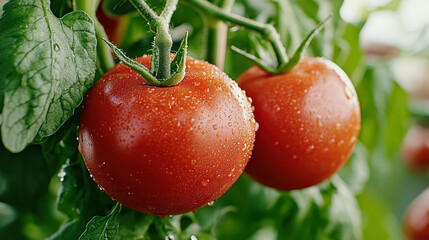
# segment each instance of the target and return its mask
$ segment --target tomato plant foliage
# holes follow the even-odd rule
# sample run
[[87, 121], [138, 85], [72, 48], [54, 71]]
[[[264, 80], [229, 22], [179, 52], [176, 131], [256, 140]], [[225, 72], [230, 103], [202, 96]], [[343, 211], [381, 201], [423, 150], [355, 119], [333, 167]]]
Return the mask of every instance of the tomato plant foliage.
[[56, 18], [50, 10], [50, 2], [46, 0], [12, 1], [4, 5], [4, 13], [0, 22], [0, 49], [2, 53], [0, 59], [1, 72], [0, 77], [0, 84], [4, 98], [2, 114], [2, 141], [10, 151], [17, 152], [21, 151], [30, 143], [51, 135], [73, 114], [74, 110], [81, 102], [85, 93], [92, 85], [95, 72], [95, 54], [96, 40], [92, 21], [87, 14], [80, 12], [69, 13], [60, 19]]
[[[6, 236], [10, 239], [194, 239], [354, 239], [399, 239], [400, 218], [403, 202], [412, 198], [410, 192], [416, 190], [401, 182], [412, 183], [419, 181], [408, 176], [397, 163], [399, 146], [406, 129], [409, 116], [406, 103], [407, 95], [393, 79], [387, 66], [377, 61], [367, 62], [359, 49], [359, 33], [362, 26], [344, 23], [338, 15], [342, 1], [309, 0], [269, 1], [236, 0], [232, 12], [263, 22], [273, 23], [278, 30], [287, 49], [292, 52], [311, 29], [331, 12], [334, 16], [320, 35], [310, 44], [307, 55], [324, 57], [332, 60], [348, 74], [355, 86], [361, 104], [362, 130], [351, 158], [337, 174], [318, 185], [299, 191], [281, 192], [260, 185], [245, 175], [241, 176], [226, 194], [208, 206], [193, 212], [163, 218], [141, 213], [116, 203], [92, 180], [78, 151], [78, 124], [81, 113], [80, 106], [88, 91], [102, 75], [96, 73], [96, 26], [87, 13], [73, 10], [72, 0], [10, 0], [5, 6], [0, 21], [0, 93], [2, 144], [0, 148], [0, 238]], [[204, 34], [207, 30], [202, 15], [180, 2], [171, 22], [173, 49], [177, 49], [186, 32], [189, 32], [189, 56], [203, 60], [210, 46]], [[132, 58], [151, 53], [152, 30], [140, 16], [135, 16], [133, 6], [126, 1], [104, 0], [104, 9], [112, 15], [128, 15], [128, 26], [120, 47]], [[227, 46], [234, 45], [249, 52], [259, 54], [265, 61], [271, 50], [262, 37], [229, 24]], [[234, 80], [252, 65], [249, 61], [227, 48], [225, 58], [225, 72]], [[158, 13], [166, 1], [148, 0], [148, 4]]]

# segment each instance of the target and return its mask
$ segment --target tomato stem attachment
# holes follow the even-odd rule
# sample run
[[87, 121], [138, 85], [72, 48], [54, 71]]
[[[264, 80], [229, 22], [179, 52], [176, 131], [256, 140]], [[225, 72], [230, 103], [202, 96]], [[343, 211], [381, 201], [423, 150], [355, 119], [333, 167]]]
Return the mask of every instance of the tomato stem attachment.
[[153, 11], [144, 0], [129, 0], [131, 3], [148, 23], [151, 28], [155, 30], [155, 36], [152, 51], [151, 71], [149, 70], [142, 65], [132, 60], [112, 44], [109, 45], [121, 61], [129, 67], [141, 74], [148, 84], [155, 86], [171, 86], [180, 82], [183, 78], [185, 74], [185, 67], [187, 52], [187, 33], [175, 57], [171, 63], [171, 50], [173, 43], [171, 36], [169, 33], [169, 23], [178, 3], [178, 0], [167, 0], [163, 10], [160, 15]]
[[279, 67], [280, 72], [278, 73], [283, 73], [291, 71], [299, 62], [312, 39], [322, 30], [326, 23], [332, 16], [332, 14], [329, 14], [327, 18], [316, 26], [306, 37], [297, 49], [292, 57], [288, 62], [284, 64]]
[[187, 54], [187, 45], [188, 33], [186, 33], [184, 38], [178, 50], [171, 63], [169, 61], [169, 67], [171, 70], [171, 75], [168, 79], [164, 80], [159, 80], [154, 76], [156, 71], [153, 67], [158, 57], [155, 53], [152, 57], [151, 71], [141, 64], [131, 59], [117, 47], [106, 39], [102, 38], [109, 46], [119, 59], [127, 66], [133, 70], [139, 73], [149, 85], [153, 86], [164, 87], [173, 86], [177, 84], [184, 78], [185, 74], [185, 70]]
[[96, 16], [96, 12], [99, 4], [100, 4], [100, 0], [73, 0], [73, 6], [74, 10], [81, 10], [87, 13], [91, 17], [94, 22], [95, 30], [97, 41], [97, 54], [96, 63], [98, 72], [102, 75], [114, 66], [114, 61], [109, 48], [102, 40], [102, 38], [107, 38], [107, 35], [102, 24], [98, 20]]
[[274, 27], [270, 24], [266, 24], [258, 22], [254, 20], [250, 19], [228, 12], [209, 2], [204, 0], [182, 0], [191, 6], [202, 12], [206, 15], [210, 16], [213, 18], [219, 19], [245, 28], [254, 31], [258, 33], [266, 40], [270, 42], [272, 46], [277, 60], [278, 66], [288, 61], [286, 50], [283, 45], [281, 41], [280, 36]]
[[260, 34], [262, 38], [270, 43], [276, 59], [273, 63], [268, 63], [257, 57], [234, 46], [231, 47], [233, 50], [247, 58], [262, 69], [271, 74], [281, 74], [292, 70], [295, 65], [299, 62], [310, 42], [324, 26], [327, 21], [332, 15], [330, 15], [314, 29], [309, 33], [294, 54], [290, 60], [288, 57], [285, 48], [280, 38], [280, 35], [273, 25], [261, 23], [232, 13], [230, 13], [205, 0], [182, 0], [198, 10], [211, 17], [225, 21], [245, 28], [256, 32]]

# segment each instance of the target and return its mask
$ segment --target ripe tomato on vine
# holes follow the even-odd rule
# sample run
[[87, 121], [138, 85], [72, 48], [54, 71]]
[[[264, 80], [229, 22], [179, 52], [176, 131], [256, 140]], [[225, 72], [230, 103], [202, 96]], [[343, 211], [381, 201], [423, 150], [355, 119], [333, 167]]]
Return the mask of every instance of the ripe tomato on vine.
[[[238, 85], [219, 69], [204, 61], [188, 58], [186, 66], [187, 74], [179, 84], [169, 87], [158, 87], [148, 85], [139, 74], [121, 63], [117, 65], [105, 74], [92, 89], [87, 96], [81, 116], [79, 132], [79, 148], [88, 169], [96, 183], [111, 197], [126, 206], [142, 212], [161, 216], [178, 214], [193, 211], [218, 198], [227, 191], [243, 172], [251, 153], [255, 135], [255, 123], [250, 103]], [[146, 66], [150, 66], [151, 56], [144, 56], [135, 60]]]
[[356, 143], [360, 128], [360, 109], [357, 95], [352, 84], [344, 71], [331, 61], [323, 58], [303, 58], [293, 70], [287, 73], [276, 75], [270, 75], [255, 65], [243, 73], [237, 80], [239, 84], [253, 100], [253, 105], [255, 109], [255, 117], [260, 127], [256, 135], [255, 147], [250, 161], [246, 169], [247, 174], [252, 178], [265, 185], [281, 190], [301, 189], [317, 184], [330, 177], [342, 167], [350, 156]]

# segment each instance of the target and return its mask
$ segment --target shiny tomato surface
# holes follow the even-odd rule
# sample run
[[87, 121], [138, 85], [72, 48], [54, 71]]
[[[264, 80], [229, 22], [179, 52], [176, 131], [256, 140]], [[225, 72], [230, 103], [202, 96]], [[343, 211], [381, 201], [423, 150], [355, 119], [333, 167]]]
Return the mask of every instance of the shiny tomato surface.
[[271, 75], [255, 66], [244, 72], [237, 81], [242, 88], [253, 101], [255, 109], [255, 117], [260, 126], [256, 136], [255, 147], [250, 161], [246, 169], [247, 174], [255, 180], [265, 185], [281, 190], [302, 189], [319, 183], [328, 178], [340, 169], [345, 163], [351, 154], [356, 143], [360, 128], [360, 108], [356, 92], [347, 75], [334, 63], [324, 58], [304, 58], [291, 72], [278, 75]]
[[406, 212], [404, 216], [403, 223], [404, 231], [406, 236], [408, 240], [425, 240], [429, 239], [429, 188], [428, 188], [423, 192], [411, 203]]
[[[193, 211], [218, 198], [225, 193], [243, 172], [252, 151], [255, 135], [255, 123], [250, 102], [236, 83], [220, 70], [207, 62], [188, 58], [186, 64], [186, 75], [182, 82], [172, 87], [159, 87], [149, 86], [139, 74], [120, 63], [105, 74], [93, 87], [86, 98], [80, 120], [79, 135], [79, 148], [86, 165], [94, 180], [111, 197], [126, 206], [145, 213], [162, 216], [178, 214]], [[135, 59], [146, 67], [150, 67], [150, 56], [145, 56]]]
[[420, 173], [424, 174], [429, 172], [429, 129], [416, 123], [415, 122], [409, 130], [403, 141], [402, 150], [403, 159], [408, 167], [413, 170]]

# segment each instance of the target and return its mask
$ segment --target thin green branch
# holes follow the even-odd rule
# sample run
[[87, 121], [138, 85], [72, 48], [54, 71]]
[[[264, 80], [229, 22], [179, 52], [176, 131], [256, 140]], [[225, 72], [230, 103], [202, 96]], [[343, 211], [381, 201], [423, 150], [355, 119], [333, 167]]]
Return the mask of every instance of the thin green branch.
[[167, 22], [170, 22], [171, 18], [173, 14], [176, 9], [176, 8], [178, 1], [179, 0], [167, 0], [166, 3], [166, 4], [160, 16]]
[[144, 0], [129, 0], [130, 2], [137, 10], [146, 20], [150, 25], [152, 27], [156, 29], [161, 19], [148, 5]]
[[[228, 29], [227, 25], [223, 22], [217, 19], [213, 19], [213, 18], [202, 15], [204, 17], [207, 28], [206, 41], [207, 39], [207, 51], [206, 60], [211, 63], [215, 65], [220, 69], [223, 70], [225, 61], [226, 43], [227, 41]], [[217, 5], [226, 12], [230, 12], [232, 7], [234, 3], [234, 0], [220, 0]]]
[[229, 13], [220, 8], [215, 5], [208, 2], [204, 0], [182, 0], [189, 4], [197, 9], [201, 11], [205, 14], [213, 17], [248, 29], [256, 32], [260, 34], [263, 38], [271, 43], [277, 59], [279, 64], [280, 65], [287, 62], [288, 58], [286, 52], [279, 35], [276, 30], [272, 25], [268, 24], [261, 23], [232, 13]]

